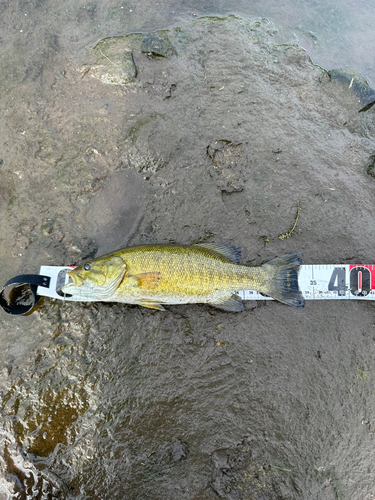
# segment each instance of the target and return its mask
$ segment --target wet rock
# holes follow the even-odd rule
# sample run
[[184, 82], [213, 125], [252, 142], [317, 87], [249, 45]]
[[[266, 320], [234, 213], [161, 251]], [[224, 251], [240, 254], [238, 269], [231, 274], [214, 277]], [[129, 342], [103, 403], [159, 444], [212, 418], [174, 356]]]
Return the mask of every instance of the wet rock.
[[141, 48], [142, 52], [150, 56], [155, 57], [164, 57], [166, 58], [176, 54], [176, 51], [172, 45], [170, 41], [166, 32], [161, 31], [159, 32], [145, 34], [141, 43]]
[[90, 52], [86, 60], [79, 71], [84, 75], [88, 73], [90, 75], [106, 84], [119, 85], [126, 85], [135, 81], [138, 76], [138, 68], [135, 61], [135, 52], [139, 56], [144, 53], [151, 58], [169, 58], [177, 53], [171, 42], [166, 31], [159, 31], [143, 34], [133, 34], [124, 36], [110, 37], [101, 40]]
[[172, 462], [177, 462], [186, 458], [187, 458], [188, 452], [188, 448], [187, 444], [182, 442], [178, 440], [174, 440], [171, 446], [171, 454]]
[[253, 453], [248, 444], [243, 443], [235, 448], [221, 449], [215, 451], [212, 455], [212, 461], [214, 466], [214, 470], [211, 485], [212, 488], [219, 497], [228, 500], [238, 500], [242, 499], [261, 500], [282, 500], [282, 496], [274, 478], [270, 466], [260, 461]]
[[53, 231], [55, 227], [55, 222], [52, 218], [48, 218], [43, 220], [41, 227], [42, 232], [45, 236], [50, 235]]
[[125, 85], [135, 80], [137, 76], [137, 68], [133, 56], [132, 50], [122, 43], [123, 36], [101, 40], [94, 48], [91, 55], [90, 62], [86, 63], [81, 70], [83, 73], [88, 72], [94, 77], [106, 84]]
[[375, 178], [375, 154], [374, 154], [370, 156], [369, 159], [368, 163], [366, 167], [366, 173], [372, 177]]
[[37, 456], [42, 457], [46, 457], [54, 450], [56, 446], [67, 443], [67, 439], [71, 434], [67, 431], [72, 429], [72, 425], [77, 419], [82, 414], [87, 410], [88, 406], [85, 396], [85, 390], [80, 387], [74, 387], [69, 390], [63, 390], [57, 393], [51, 390], [47, 390], [40, 396], [38, 415], [34, 414], [30, 407], [24, 408], [18, 410], [19, 416], [23, 415], [23, 419], [18, 421], [15, 428], [20, 440], [24, 439], [25, 433], [32, 433], [28, 443], [27, 450]]
[[150, 155], [140, 151], [136, 148], [132, 148], [132, 151], [126, 156], [121, 159], [121, 169], [127, 170], [128, 169], [135, 170], [138, 172], [143, 174], [143, 180], [149, 180], [151, 175], [161, 170], [165, 165], [164, 161], [160, 158], [156, 158]]
[[328, 74], [331, 82], [339, 84], [349, 94], [355, 97], [357, 101], [357, 108], [359, 112], [364, 112], [370, 109], [375, 104], [375, 90], [371, 88], [365, 78], [357, 71], [350, 69], [339, 69], [335, 70], [330, 70]]
[[209, 171], [211, 176], [220, 190], [225, 193], [242, 192], [246, 180], [246, 175], [245, 166], [248, 161], [246, 158], [241, 144], [235, 144], [230, 141], [224, 140], [219, 140], [209, 145], [207, 149], [207, 153], [213, 164]]
[[45, 468], [40, 471], [35, 468], [32, 463], [27, 463], [24, 457], [20, 456], [15, 462], [7, 446], [5, 447], [4, 460], [6, 465], [2, 472], [4, 482], [11, 480], [14, 484], [12, 491], [12, 498], [31, 498], [40, 499], [61, 500], [66, 500], [70, 498], [67, 486], [57, 475]]

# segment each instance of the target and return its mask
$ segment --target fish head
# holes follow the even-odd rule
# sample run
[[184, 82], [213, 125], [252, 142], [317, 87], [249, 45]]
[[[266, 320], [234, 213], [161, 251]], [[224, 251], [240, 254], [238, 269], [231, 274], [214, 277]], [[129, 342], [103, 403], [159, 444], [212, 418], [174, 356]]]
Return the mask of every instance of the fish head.
[[62, 292], [73, 296], [77, 298], [99, 300], [109, 300], [120, 284], [126, 272], [126, 265], [122, 258], [116, 255], [104, 257], [92, 260], [81, 265], [75, 269], [67, 273], [70, 278], [70, 282], [62, 287]]

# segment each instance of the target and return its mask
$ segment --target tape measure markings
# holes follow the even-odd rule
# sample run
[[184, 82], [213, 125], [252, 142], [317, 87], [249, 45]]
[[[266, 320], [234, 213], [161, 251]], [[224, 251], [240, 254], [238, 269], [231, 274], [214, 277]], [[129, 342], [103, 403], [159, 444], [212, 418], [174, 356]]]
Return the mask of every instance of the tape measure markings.
[[[299, 275], [299, 288], [303, 296], [307, 300], [338, 300], [342, 299], [349, 300], [357, 299], [366, 300], [375, 300], [375, 265], [353, 264], [325, 264], [321, 265], [301, 265]], [[244, 290], [239, 292], [239, 296], [244, 300], [273, 300], [255, 291]]]

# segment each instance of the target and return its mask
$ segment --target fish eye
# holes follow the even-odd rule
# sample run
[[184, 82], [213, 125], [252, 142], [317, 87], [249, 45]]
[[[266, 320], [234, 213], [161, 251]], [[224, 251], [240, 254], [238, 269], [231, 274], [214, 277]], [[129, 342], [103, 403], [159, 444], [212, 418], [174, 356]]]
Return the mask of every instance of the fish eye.
[[88, 271], [89, 270], [91, 269], [90, 263], [89, 265], [87, 262], [84, 266], [84, 269]]

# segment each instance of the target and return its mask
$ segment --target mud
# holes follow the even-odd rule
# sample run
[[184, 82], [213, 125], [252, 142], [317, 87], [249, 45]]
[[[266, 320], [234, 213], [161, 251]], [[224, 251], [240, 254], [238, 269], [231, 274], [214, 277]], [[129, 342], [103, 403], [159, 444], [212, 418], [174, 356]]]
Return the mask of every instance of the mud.
[[[255, 265], [292, 250], [303, 250], [306, 263], [373, 262], [374, 132], [374, 108], [358, 113], [358, 97], [348, 85], [332, 80], [324, 69], [314, 64], [292, 36], [269, 21], [235, 17], [206, 17], [182, 22], [166, 30], [109, 37], [94, 41], [79, 36], [79, 22], [97, 22], [100, 6], [92, 4], [77, 10], [77, 26], [69, 28], [82, 49], [68, 47], [66, 35], [47, 37], [49, 59], [40, 56], [44, 64], [11, 62], [0, 101], [2, 149], [0, 278], [3, 282], [19, 272], [37, 272], [40, 264], [75, 264], [123, 244], [226, 241], [243, 247], [243, 262]], [[294, 310], [278, 303], [248, 303], [242, 314], [230, 314], [200, 305], [171, 306], [164, 312], [117, 304], [75, 304], [45, 300], [31, 316], [19, 318], [0, 316], [2, 420], [1, 491], [4, 498], [223, 499], [370, 499], [375, 494], [371, 470], [374, 453], [374, 306], [369, 302], [309, 302], [304, 310]], [[358, 85], [367, 85], [358, 75]]]

